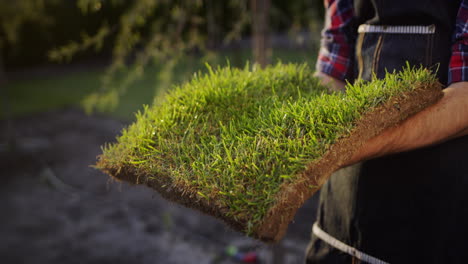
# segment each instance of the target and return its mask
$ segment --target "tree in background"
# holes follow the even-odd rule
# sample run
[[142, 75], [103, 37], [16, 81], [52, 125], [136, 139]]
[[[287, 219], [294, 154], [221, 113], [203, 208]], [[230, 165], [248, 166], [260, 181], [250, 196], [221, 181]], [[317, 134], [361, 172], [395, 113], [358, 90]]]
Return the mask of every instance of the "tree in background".
[[16, 146], [10, 103], [8, 93], [5, 85], [7, 82], [7, 76], [4, 64], [4, 56], [3, 52], [6, 45], [15, 45], [18, 41], [20, 36], [19, 33], [22, 26], [27, 23], [35, 23], [47, 26], [52, 23], [52, 18], [45, 13], [46, 1], [49, 5], [57, 3], [55, 0], [18, 0], [14, 1], [6, 0], [0, 0], [0, 82], [0, 96], [2, 99], [2, 109], [7, 123], [5, 132], [7, 147], [12, 149]]
[[86, 98], [84, 104], [88, 112], [96, 108], [102, 111], [112, 109], [117, 105], [119, 97], [125, 92], [129, 84], [142, 77], [146, 66], [151, 63], [164, 65], [159, 77], [168, 85], [171, 81], [171, 73], [175, 65], [189, 52], [196, 52], [204, 54], [209, 54], [208, 46], [213, 46], [219, 35], [219, 21], [224, 20], [223, 16], [228, 12], [232, 16], [228, 26], [232, 28], [223, 40], [229, 41], [239, 36], [248, 22], [246, 11], [247, 1], [223, 1], [221, 6], [220, 1], [208, 0], [194, 0], [190, 1], [178, 0], [148, 0], [132, 1], [129, 5], [127, 1], [78, 0], [78, 5], [82, 11], [86, 13], [99, 12], [103, 5], [107, 4], [120, 5], [128, 5], [125, 12], [121, 16], [118, 25], [110, 25], [104, 22], [93, 35], [83, 34], [81, 40], [52, 50], [48, 56], [55, 61], [66, 61], [79, 52], [93, 48], [100, 50], [104, 41], [112, 38], [113, 33], [112, 62], [102, 79], [102, 85], [100, 90]]
[[[143, 75], [147, 65], [164, 65], [159, 73], [160, 83], [168, 85], [172, 82], [171, 75], [175, 66], [188, 54], [197, 54], [212, 57], [217, 48], [246, 36], [252, 36], [254, 61], [263, 66], [267, 64], [271, 51], [269, 37], [269, 32], [289, 30], [296, 32], [308, 26], [309, 22], [318, 18], [315, 9], [318, 1], [291, 0], [287, 2], [276, 0], [228, 0], [224, 1], [208, 0], [141, 0], [137, 1], [121, 0], [77, 0], [72, 2], [56, 0], [57, 5], [63, 8], [78, 7], [85, 16], [74, 23], [83, 24], [83, 28], [70, 27], [69, 31], [85, 31], [72, 33], [74, 41], [66, 43], [59, 41], [47, 56], [54, 61], [64, 62], [93, 50], [102, 53], [111, 53], [112, 60], [103, 77], [100, 90], [87, 97], [85, 101], [86, 110], [90, 111], [96, 108], [101, 111], [111, 109], [116, 106], [120, 96], [126, 92], [128, 86]], [[21, 10], [18, 5], [33, 6], [52, 2], [43, 0], [21, 0], [15, 1], [1, 0], [0, 21], [15, 21], [22, 13], [34, 16], [47, 13], [46, 7]], [[59, 28], [62, 22], [67, 29], [74, 19], [68, 18], [55, 10], [49, 11], [49, 22], [55, 19]], [[110, 18], [108, 10], [112, 6], [115, 17]], [[17, 32], [21, 26], [17, 26], [12, 32]], [[94, 21], [94, 26], [90, 27], [90, 21]], [[6, 35], [1, 31], [0, 36]]]
[[47, 0], [18, 0], [14, 1], [4, 0], [0, 0], [0, 74], [0, 85], [6, 81], [6, 77], [2, 51], [4, 50], [4, 46], [8, 44], [11, 45], [15, 45], [18, 41], [20, 36], [19, 33], [22, 26], [27, 23], [38, 23], [45, 26], [52, 24], [52, 18], [45, 13], [46, 1], [49, 5], [57, 2], [53, 0], [45, 1]]
[[270, 0], [251, 0], [252, 26], [252, 45], [254, 61], [264, 67], [268, 64], [271, 56], [271, 51], [269, 33], [269, 28], [270, 8], [271, 4]]

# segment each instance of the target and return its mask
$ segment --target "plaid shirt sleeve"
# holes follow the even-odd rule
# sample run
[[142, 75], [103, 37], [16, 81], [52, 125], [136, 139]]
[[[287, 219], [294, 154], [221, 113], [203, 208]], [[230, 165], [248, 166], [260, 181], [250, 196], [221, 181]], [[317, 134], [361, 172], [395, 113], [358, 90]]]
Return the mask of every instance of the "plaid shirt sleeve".
[[352, 79], [353, 73], [353, 58], [355, 39], [355, 34], [353, 34], [352, 27], [354, 16], [353, 0], [324, 0], [326, 15], [325, 26], [322, 32], [321, 46], [318, 57], [316, 66], [316, 70], [324, 73], [340, 80]]
[[463, 0], [461, 4], [457, 15], [456, 26], [453, 38], [452, 53], [449, 66], [449, 84], [455, 82], [468, 81], [468, 0]]

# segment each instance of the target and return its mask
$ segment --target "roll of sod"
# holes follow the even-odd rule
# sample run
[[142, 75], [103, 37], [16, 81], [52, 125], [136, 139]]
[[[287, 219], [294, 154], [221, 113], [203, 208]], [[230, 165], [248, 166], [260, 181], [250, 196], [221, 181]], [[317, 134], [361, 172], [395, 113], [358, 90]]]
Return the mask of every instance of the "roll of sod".
[[223, 220], [235, 229], [267, 242], [274, 242], [281, 239], [299, 207], [319, 189], [332, 173], [348, 161], [354, 152], [368, 140], [388, 128], [395, 125], [442, 98], [441, 86], [428, 70], [406, 68], [401, 72], [387, 75], [384, 79], [348, 85], [345, 93], [330, 93], [319, 85], [308, 65], [278, 64], [264, 69], [249, 67], [244, 69], [222, 68], [215, 70], [209, 69], [209, 73], [195, 75], [191, 81], [172, 90], [161, 104], [145, 108], [142, 113], [137, 113], [137, 121], [124, 130], [115, 143], [104, 146], [102, 155], [98, 157], [97, 167], [115, 178], [137, 184], [144, 184], [154, 189], [167, 199], [204, 212]]

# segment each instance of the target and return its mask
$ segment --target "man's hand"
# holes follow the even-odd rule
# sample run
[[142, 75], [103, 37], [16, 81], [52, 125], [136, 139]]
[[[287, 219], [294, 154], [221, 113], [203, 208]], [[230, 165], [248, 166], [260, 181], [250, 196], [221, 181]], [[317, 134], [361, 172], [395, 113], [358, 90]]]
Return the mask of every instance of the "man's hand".
[[[435, 104], [427, 108], [406, 120], [401, 124], [395, 127], [389, 128], [379, 135], [370, 140], [365, 144], [355, 153], [350, 161], [345, 164], [347, 166], [362, 161], [390, 154], [407, 151], [444, 142], [448, 140], [463, 136], [468, 135], [468, 82], [460, 82], [452, 84], [443, 91], [444, 97]], [[323, 85], [328, 87], [332, 91], [345, 91], [345, 83], [326, 74], [319, 72], [314, 75], [320, 79]]]
[[313, 76], [319, 78], [321, 84], [329, 89], [330, 92], [344, 92], [345, 90], [346, 83], [342, 81], [332, 77], [324, 73], [320, 72], [316, 72]]
[[351, 160], [345, 165], [350, 165], [365, 160], [390, 154], [412, 150], [418, 148], [436, 144], [452, 139], [463, 136], [468, 135], [468, 82], [460, 82], [452, 84], [443, 91], [444, 97], [435, 104], [427, 108], [406, 120], [401, 124], [397, 126], [386, 130], [366, 143], [361, 149], [356, 152]]

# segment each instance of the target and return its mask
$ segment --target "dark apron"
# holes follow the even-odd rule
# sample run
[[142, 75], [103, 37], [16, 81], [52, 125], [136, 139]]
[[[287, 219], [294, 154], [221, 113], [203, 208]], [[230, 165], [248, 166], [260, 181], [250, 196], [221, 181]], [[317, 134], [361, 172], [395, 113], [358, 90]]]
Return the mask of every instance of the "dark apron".
[[[371, 160], [340, 170], [333, 175], [321, 190], [317, 224], [322, 229], [335, 238], [369, 255], [390, 263], [468, 263], [468, 135], [439, 145]], [[377, 78], [383, 78], [386, 71], [400, 70], [408, 62], [412, 65], [421, 65], [436, 70], [439, 64], [437, 74], [442, 83], [446, 83], [451, 44], [451, 32], [442, 26], [435, 25], [435, 34], [360, 33], [356, 45], [356, 77], [371, 80], [374, 73]], [[312, 240], [307, 250], [307, 263], [356, 263], [356, 259], [332, 247], [312, 234]]]

